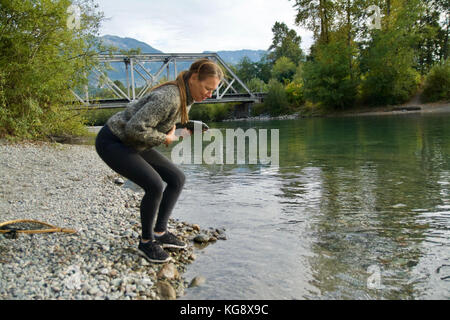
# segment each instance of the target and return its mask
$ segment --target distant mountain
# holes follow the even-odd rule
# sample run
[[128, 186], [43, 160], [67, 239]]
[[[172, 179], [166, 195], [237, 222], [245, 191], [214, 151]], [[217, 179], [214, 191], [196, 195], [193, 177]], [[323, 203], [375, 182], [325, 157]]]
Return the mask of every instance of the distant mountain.
[[[263, 55], [267, 53], [267, 51], [263, 50], [248, 50], [242, 49], [244, 50], [230, 51], [217, 51], [216, 53], [228, 64], [235, 64], [239, 63], [242, 58], [247, 57], [253, 62], [257, 62], [260, 61], [263, 56]], [[211, 53], [214, 51], [206, 51], [203, 53]]]
[[[126, 37], [122, 38], [117, 36], [109, 35], [105, 35], [100, 37], [101, 41], [106, 45], [116, 46], [118, 49], [127, 50], [141, 48], [142, 53], [164, 53], [161, 51], [156, 49], [144, 42], [139, 41], [135, 39]], [[237, 64], [242, 58], [246, 56], [253, 62], [258, 62], [266, 52], [265, 50], [250, 50], [242, 49], [244, 50], [226, 51], [217, 51], [219, 55], [226, 63], [231, 64]], [[204, 51], [203, 53], [212, 53], [216, 51]]]
[[[164, 53], [161, 51], [156, 49], [144, 42], [131, 38], [126, 37], [124, 38], [112, 35], [106, 35], [99, 37], [104, 45], [113, 46], [119, 49], [126, 50], [141, 48], [141, 53]], [[253, 62], [258, 62], [267, 51], [262, 50], [238, 50], [234, 51], [220, 51], [216, 52], [227, 64], [234, 65], [238, 63], [242, 58], [246, 56]], [[112, 63], [112, 67], [116, 69], [108, 72], [108, 76], [113, 80], [120, 80], [124, 85], [126, 82], [126, 71], [123, 63]], [[155, 73], [159, 70], [161, 63], [150, 63], [146, 65], [150, 72]], [[188, 69], [191, 63], [189, 62], [179, 62], [177, 65], [177, 70], [179, 71]], [[142, 86], [144, 82], [143, 78], [137, 77], [135, 80], [137, 86]], [[211, 53], [215, 51], [205, 51], [202, 53]], [[161, 76], [167, 75], [164, 71]]]
[[162, 53], [162, 51], [156, 49], [145, 43], [132, 38], [127, 37], [123, 38], [116, 36], [110, 35], [106, 35], [101, 37], [100, 38], [104, 45], [113, 46], [123, 50], [127, 50], [141, 48], [142, 53]]

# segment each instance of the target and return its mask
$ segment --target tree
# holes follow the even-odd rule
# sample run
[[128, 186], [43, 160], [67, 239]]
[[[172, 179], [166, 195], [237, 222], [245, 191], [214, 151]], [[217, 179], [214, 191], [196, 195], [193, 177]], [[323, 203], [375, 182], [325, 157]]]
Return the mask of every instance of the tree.
[[267, 92], [267, 85], [265, 82], [258, 78], [252, 78], [247, 84], [248, 88], [253, 92]]
[[[73, 100], [70, 90], [85, 85], [87, 80], [85, 76], [96, 62], [94, 56], [103, 49], [97, 37], [100, 23], [103, 18], [103, 14], [96, 11], [98, 7], [90, 0], [71, 1], [65, 0], [2, 0], [0, 4], [0, 64], [3, 100], [3, 105], [0, 111], [0, 135], [20, 136], [28, 138], [41, 137], [60, 133], [65, 130], [73, 131], [81, 130], [83, 119], [67, 111], [67, 102]], [[80, 10], [79, 24], [73, 23], [74, 13], [67, 9], [72, 4]]]
[[254, 78], [258, 76], [258, 69], [257, 65], [250, 60], [247, 56], [244, 56], [239, 62], [236, 66], [236, 74], [240, 79], [246, 83], [250, 81], [253, 77]]
[[347, 60], [349, 49], [343, 41], [326, 44], [321, 44], [316, 49], [316, 54], [313, 61], [309, 61], [305, 63], [305, 67], [303, 71], [304, 92], [305, 98], [315, 103], [320, 103], [326, 108], [337, 109], [343, 109], [352, 106], [357, 96], [357, 81], [353, 79], [347, 66]]
[[259, 61], [255, 63], [257, 70], [257, 77], [266, 83], [268, 83], [271, 77], [271, 73], [272, 65], [271, 61], [269, 59], [267, 54], [265, 54]]
[[318, 43], [329, 43], [330, 39], [329, 35], [332, 28], [332, 24], [335, 8], [332, 0], [295, 0], [294, 8], [295, 6], [297, 9], [297, 13], [295, 21], [296, 24], [304, 26], [314, 32], [314, 38], [320, 42]]
[[[450, 4], [448, 1], [436, 0], [422, 0], [423, 11], [416, 25], [416, 31], [417, 39], [415, 44], [415, 48], [417, 52], [418, 60], [418, 68], [422, 75], [427, 73], [436, 62], [447, 59], [448, 55], [448, 41], [450, 18]], [[442, 13], [444, 13], [442, 22], [440, 18]]]
[[286, 84], [292, 80], [296, 72], [296, 65], [288, 58], [283, 56], [276, 60], [276, 61], [273, 67], [272, 72], [272, 76], [279, 81]]
[[413, 48], [416, 39], [415, 28], [415, 24], [419, 17], [421, 8], [419, 0], [399, 0], [390, 2], [390, 16], [382, 18], [389, 22], [383, 21], [383, 30], [372, 30], [372, 38], [369, 42], [367, 48], [362, 51], [361, 62], [361, 70], [363, 79], [362, 88], [363, 99], [368, 103], [380, 105], [389, 104], [396, 104], [405, 102], [416, 92], [420, 80], [420, 76], [414, 68], [416, 59], [416, 54]]
[[273, 63], [282, 57], [286, 57], [296, 64], [304, 60], [304, 54], [300, 46], [301, 42], [301, 38], [293, 29], [289, 29], [285, 23], [276, 22], [272, 28], [273, 36], [272, 44], [269, 48], [270, 53], [269, 53], [268, 57]]

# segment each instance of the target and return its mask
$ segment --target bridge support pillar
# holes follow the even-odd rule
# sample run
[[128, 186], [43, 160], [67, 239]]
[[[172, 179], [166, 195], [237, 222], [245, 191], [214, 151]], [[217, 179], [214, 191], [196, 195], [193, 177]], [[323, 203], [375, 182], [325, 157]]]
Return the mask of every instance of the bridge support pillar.
[[246, 118], [250, 117], [250, 114], [251, 108], [253, 104], [252, 102], [243, 102], [245, 103], [241, 103], [235, 106], [233, 116], [235, 118]]

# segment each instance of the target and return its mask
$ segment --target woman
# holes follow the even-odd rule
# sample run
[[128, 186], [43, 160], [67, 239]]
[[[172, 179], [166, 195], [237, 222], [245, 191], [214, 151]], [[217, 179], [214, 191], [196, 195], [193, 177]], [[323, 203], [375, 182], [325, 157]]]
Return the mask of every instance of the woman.
[[[181, 241], [174, 235], [167, 230], [168, 220], [184, 185], [185, 177], [182, 171], [153, 147], [163, 144], [168, 145], [179, 139], [175, 134], [176, 123], [186, 123], [191, 105], [195, 102], [200, 102], [211, 96], [213, 92], [223, 78], [223, 73], [220, 67], [208, 59], [201, 59], [194, 62], [188, 71], [181, 72], [175, 81], [167, 82], [153, 88], [151, 92], [111, 117], [100, 131], [96, 139], [96, 150], [100, 157], [111, 169], [140, 186], [145, 192], [140, 205], [140, 213], [142, 229], [142, 233], [138, 248], [147, 260], [158, 263], [169, 261], [170, 257], [162, 248], [185, 248], [186, 244]], [[163, 181], [167, 183], [165, 190]]]

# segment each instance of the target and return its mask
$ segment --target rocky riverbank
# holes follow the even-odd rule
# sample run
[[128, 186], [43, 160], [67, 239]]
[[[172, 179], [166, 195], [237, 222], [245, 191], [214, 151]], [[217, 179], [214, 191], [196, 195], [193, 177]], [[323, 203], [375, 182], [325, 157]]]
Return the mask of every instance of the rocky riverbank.
[[196, 259], [196, 250], [202, 250], [193, 242], [203, 242], [202, 246], [219, 239], [226, 239], [223, 229], [202, 228], [198, 225], [171, 219], [169, 223], [169, 229], [189, 244], [186, 250], [169, 252], [174, 261], [162, 265], [147, 262], [137, 251], [140, 231], [139, 205], [142, 193], [122, 184], [120, 177], [105, 165], [97, 155], [93, 146], [42, 143], [38, 144], [11, 144], [0, 141], [0, 222], [18, 219], [33, 219], [64, 228], [76, 229], [76, 233], [19, 234], [15, 239], [6, 234], [0, 234], [0, 299], [175, 299], [184, 294], [184, 290], [191, 284], [202, 283], [203, 278], [185, 279], [183, 274], [189, 264]]

